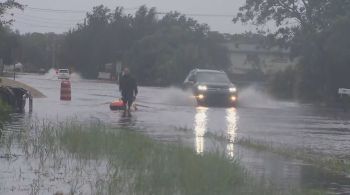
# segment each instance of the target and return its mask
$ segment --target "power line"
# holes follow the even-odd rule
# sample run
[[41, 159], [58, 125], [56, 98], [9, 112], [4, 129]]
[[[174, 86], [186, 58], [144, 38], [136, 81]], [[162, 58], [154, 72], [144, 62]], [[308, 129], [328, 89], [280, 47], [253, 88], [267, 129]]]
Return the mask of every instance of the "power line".
[[[197, 17], [228, 17], [232, 18], [236, 16], [235, 15], [223, 14], [214, 14], [198, 13], [179, 13], [186, 16]], [[155, 14], [161, 15], [165, 15], [170, 13], [164, 12], [158, 12]]]
[[28, 25], [35, 27], [54, 28], [52, 29], [64, 28], [65, 28], [65, 29], [74, 27], [76, 25], [71, 24], [73, 25], [66, 25], [50, 24], [43, 24], [41, 23], [39, 24], [32, 21], [30, 22], [22, 20], [15, 20], [15, 22], [17, 22], [21, 24], [27, 25], [30, 26]]
[[[56, 18], [52, 17], [40, 16], [33, 15], [22, 13], [15, 13], [15, 17], [20, 16], [32, 19], [39, 20], [51, 21], [55, 20], [53, 21], [66, 22], [70, 22], [74, 21], [76, 20], [71, 19], [63, 19], [62, 17], [60, 18], [54, 17]], [[84, 21], [84, 18], [79, 18], [81, 19], [78, 19], [75, 21], [82, 21], [80, 22]]]
[[18, 15], [14, 18], [15, 20], [18, 19], [23, 20], [31, 22], [42, 23], [50, 24], [63, 25], [71, 25], [75, 24], [74, 25], [80, 22], [82, 22], [85, 20], [80, 20], [76, 21], [72, 20], [70, 22], [66, 21], [50, 20], [51, 19], [41, 18], [33, 18], [25, 16], [19, 15]]
[[[30, 6], [26, 7], [26, 8], [33, 11], [43, 12], [47, 12], [64, 13], [76, 13], [78, 14], [90, 12], [92, 10], [78, 10], [62, 9], [53, 9], [45, 8], [41, 8], [31, 7]], [[131, 10], [135, 10], [139, 8], [140, 7], [134, 7], [130, 8], [124, 8], [122, 9], [128, 11]]]
[[[92, 11], [90, 10], [78, 10], [60, 9], [53, 9], [43, 8], [27, 7], [28, 9], [38, 11], [44, 12], [59, 13], [86, 13]], [[236, 16], [235, 15], [229, 14], [221, 14], [203, 13], [183, 13], [183, 15], [194, 17], [228, 17], [232, 18]], [[139, 8], [140, 7], [135, 7], [131, 8], [122, 8], [125, 10], [135, 10]], [[161, 15], [165, 15], [169, 13], [165, 12], [157, 12], [156, 14]]]
[[67, 29], [62, 29], [57, 27], [56, 29], [56, 27], [52, 27], [43, 25], [36, 25], [30, 24], [23, 22], [18, 22], [21, 24], [26, 26], [30, 26], [32, 28], [42, 28], [54, 30], [58, 31], [56, 30], [64, 31]]
[[32, 10], [43, 12], [56, 12], [71, 13], [85, 13], [88, 11], [84, 10], [70, 10], [56, 9], [40, 8], [30, 7], [26, 7], [27, 9]]

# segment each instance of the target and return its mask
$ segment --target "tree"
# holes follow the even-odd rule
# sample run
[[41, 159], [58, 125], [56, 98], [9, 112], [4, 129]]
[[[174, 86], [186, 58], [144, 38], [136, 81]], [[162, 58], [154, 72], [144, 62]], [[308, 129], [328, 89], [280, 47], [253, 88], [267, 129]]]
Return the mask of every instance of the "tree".
[[3, 62], [6, 64], [12, 64], [17, 62], [15, 61], [18, 54], [19, 42], [19, 34], [15, 32], [14, 32], [7, 26], [5, 27], [0, 28], [0, 59], [3, 59]]
[[14, 8], [23, 9], [23, 5], [22, 5], [18, 3], [14, 0], [8, 0], [0, 3], [0, 59], [3, 59], [4, 63], [12, 63], [14, 62], [15, 54], [15, 50], [17, 49], [18, 43], [18, 39], [17, 41], [18, 36], [7, 26], [13, 22], [13, 19], [7, 19], [6, 20], [5, 15], [9, 10]]
[[2, 27], [4, 25], [11, 24], [13, 21], [13, 19], [8, 19], [4, 18], [4, 15], [10, 10], [14, 8], [21, 9], [25, 8], [24, 7], [23, 5], [19, 3], [14, 0], [7, 0], [4, 2], [0, 2], [0, 27]]
[[143, 6], [133, 15], [123, 13], [123, 8], [119, 7], [112, 11], [102, 6], [96, 6], [92, 12], [87, 14], [86, 23], [80, 25], [66, 34], [62, 50], [62, 58], [65, 64], [74, 65], [77, 70], [82, 72], [83, 76], [90, 78], [96, 78], [98, 72], [104, 69], [103, 65], [107, 63], [114, 63], [119, 60], [126, 66], [128, 66], [137, 77], [140, 83], [146, 85], [162, 85], [177, 84], [181, 83], [190, 70], [196, 67], [201, 68], [201, 67], [218, 69], [224, 69], [229, 65], [228, 50], [223, 46], [224, 37], [219, 33], [211, 33], [207, 25], [201, 24], [194, 20], [176, 12], [167, 13], [164, 17], [158, 19], [156, 9]]
[[101, 5], [94, 7], [92, 12], [87, 13], [86, 18], [86, 23], [78, 25], [77, 29], [72, 30], [66, 34], [64, 42], [62, 46], [61, 55], [62, 62], [67, 65], [82, 72], [83, 76], [89, 78], [96, 78], [101, 66], [112, 61], [111, 53], [114, 53], [110, 46], [113, 39], [112, 37], [108, 36], [108, 28], [111, 22], [112, 18], [111, 10], [106, 7]]
[[[276, 41], [283, 44], [291, 49], [292, 53], [292, 57], [300, 57], [300, 63], [295, 69], [297, 75], [293, 77], [295, 84], [295, 89], [289, 89], [295, 92], [293, 95], [304, 99], [313, 100], [334, 100], [338, 88], [347, 84], [349, 80], [342, 72], [348, 70], [345, 66], [338, 63], [339, 59], [344, 62], [350, 63], [348, 59], [338, 53], [334, 55], [333, 51], [328, 49], [331, 45], [338, 47], [328, 40], [336, 34], [337, 27], [344, 30], [345, 26], [345, 22], [339, 22], [342, 20], [349, 20], [350, 10], [350, 0], [247, 0], [244, 6], [240, 7], [240, 11], [234, 19], [234, 22], [251, 22], [255, 24], [264, 24], [271, 21], [275, 23], [277, 30], [274, 35]], [[346, 41], [350, 38], [342, 36]], [[344, 82], [337, 82], [340, 80]]]
[[58, 57], [55, 57], [59, 54], [62, 36], [52, 33], [26, 33], [28, 34], [21, 35], [19, 41], [19, 50], [20, 52], [19, 59], [25, 66], [27, 71], [37, 71], [41, 69], [49, 70], [51, 68], [57, 68], [59, 65]]
[[328, 27], [339, 15], [347, 14], [350, 7], [350, 0], [247, 0], [244, 6], [240, 7], [240, 11], [233, 20], [235, 22], [239, 21], [244, 22], [252, 22], [257, 25], [264, 24], [270, 21], [274, 21], [276, 26], [278, 27], [278, 32], [285, 35], [295, 28], [300, 28], [311, 31], [320, 31]]

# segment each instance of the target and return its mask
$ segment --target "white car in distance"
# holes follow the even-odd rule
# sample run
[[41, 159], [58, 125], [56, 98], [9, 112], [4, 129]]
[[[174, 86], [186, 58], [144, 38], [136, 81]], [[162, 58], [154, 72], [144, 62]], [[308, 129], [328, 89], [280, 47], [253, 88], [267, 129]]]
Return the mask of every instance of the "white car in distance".
[[62, 79], [69, 80], [70, 78], [70, 73], [68, 69], [59, 69], [57, 73], [58, 79]]

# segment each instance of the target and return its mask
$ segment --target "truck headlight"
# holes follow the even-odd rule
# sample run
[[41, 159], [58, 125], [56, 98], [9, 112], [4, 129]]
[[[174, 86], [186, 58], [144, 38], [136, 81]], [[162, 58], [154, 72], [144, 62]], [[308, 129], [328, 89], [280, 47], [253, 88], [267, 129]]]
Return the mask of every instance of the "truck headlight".
[[233, 93], [237, 92], [237, 88], [233, 87], [229, 88], [229, 90], [232, 94]]
[[237, 102], [237, 97], [236, 96], [232, 96], [231, 99], [231, 101], [235, 102], [236, 100]]
[[198, 88], [199, 91], [207, 91], [207, 86], [203, 85], [199, 85]]
[[197, 97], [199, 100], [203, 100], [205, 97], [203, 94], [199, 94]]

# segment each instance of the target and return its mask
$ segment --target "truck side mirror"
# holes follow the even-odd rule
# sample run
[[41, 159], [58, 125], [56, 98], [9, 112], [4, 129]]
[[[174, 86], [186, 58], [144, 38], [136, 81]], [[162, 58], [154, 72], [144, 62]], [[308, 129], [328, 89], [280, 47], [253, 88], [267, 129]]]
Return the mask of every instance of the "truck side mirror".
[[184, 82], [183, 87], [183, 89], [187, 90], [187, 89], [191, 88], [194, 84], [194, 82], [192, 81], [187, 80], [189, 81]]
[[195, 82], [195, 78], [193, 77], [192, 77], [188, 79], [188, 82], [192, 84], [196, 83]]

